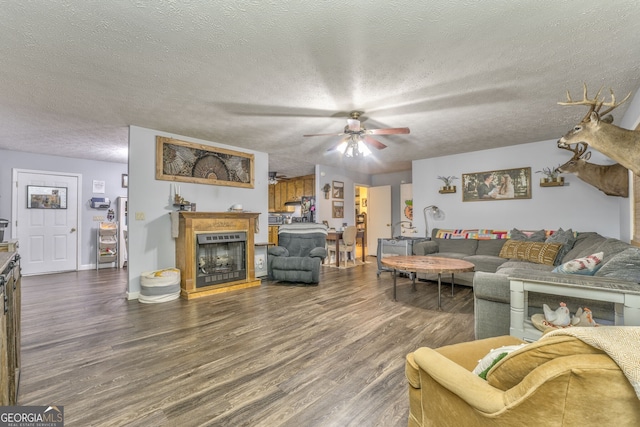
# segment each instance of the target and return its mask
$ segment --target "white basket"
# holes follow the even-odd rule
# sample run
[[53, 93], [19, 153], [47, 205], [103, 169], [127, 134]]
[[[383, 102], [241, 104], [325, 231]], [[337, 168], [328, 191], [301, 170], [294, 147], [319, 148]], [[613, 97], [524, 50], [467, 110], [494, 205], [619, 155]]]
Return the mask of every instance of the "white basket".
[[142, 303], [158, 303], [171, 301], [179, 298], [180, 294], [180, 270], [173, 268], [161, 270], [141, 273], [141, 290], [138, 300]]

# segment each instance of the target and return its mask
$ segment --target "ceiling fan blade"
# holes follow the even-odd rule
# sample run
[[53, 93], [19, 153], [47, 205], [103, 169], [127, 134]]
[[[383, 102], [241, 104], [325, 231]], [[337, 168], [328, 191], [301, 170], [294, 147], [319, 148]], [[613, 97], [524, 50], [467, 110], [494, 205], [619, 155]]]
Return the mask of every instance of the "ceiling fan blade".
[[343, 133], [328, 133], [324, 134], [306, 134], [302, 136], [304, 137], [321, 136], [341, 136], [345, 134]]
[[360, 124], [360, 120], [350, 119], [347, 120], [348, 124], [348, 129], [351, 131], [355, 132], [359, 132], [361, 128]]
[[380, 150], [381, 149], [387, 148], [387, 146], [379, 141], [371, 137], [365, 135], [364, 137], [363, 135], [363, 141], [369, 145], [375, 148]]
[[409, 134], [411, 130], [407, 127], [403, 127], [405, 128], [397, 128], [375, 129], [369, 129], [365, 131], [365, 134], [376, 135], [400, 134]]

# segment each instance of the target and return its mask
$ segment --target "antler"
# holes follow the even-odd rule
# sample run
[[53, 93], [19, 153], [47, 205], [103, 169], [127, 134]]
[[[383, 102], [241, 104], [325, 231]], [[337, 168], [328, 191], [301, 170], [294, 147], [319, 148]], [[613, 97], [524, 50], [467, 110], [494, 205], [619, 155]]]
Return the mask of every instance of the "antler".
[[[558, 148], [561, 148], [570, 151], [574, 153], [573, 158], [570, 160], [576, 160], [586, 153], [588, 148], [588, 144], [583, 142], [578, 142], [580, 143], [575, 144], [575, 148], [572, 148], [571, 145], [562, 145], [558, 144]], [[589, 154], [588, 152], [587, 155]]]
[[[623, 100], [616, 104], [614, 92], [610, 88], [611, 102], [605, 102], [604, 97], [600, 101], [599, 99], [602, 88], [602, 86], [592, 100], [588, 98], [586, 83], [583, 83], [583, 100], [579, 101], [573, 101], [568, 90], [567, 91], [567, 102], [558, 102], [559, 105], [587, 105], [591, 108], [580, 122], [584, 122], [589, 118], [592, 112], [596, 112], [601, 117], [609, 113], [617, 107], [627, 101], [630, 97], [631, 93], [628, 94]], [[602, 112], [600, 111], [603, 106], [611, 107]]]

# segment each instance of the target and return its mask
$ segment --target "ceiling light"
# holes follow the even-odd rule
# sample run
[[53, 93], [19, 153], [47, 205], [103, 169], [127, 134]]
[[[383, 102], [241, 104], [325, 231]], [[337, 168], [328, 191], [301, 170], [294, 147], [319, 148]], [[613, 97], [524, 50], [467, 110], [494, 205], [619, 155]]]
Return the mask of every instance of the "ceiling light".
[[346, 157], [358, 158], [365, 157], [371, 154], [371, 151], [358, 135], [352, 135], [349, 139], [342, 142], [336, 149]]
[[277, 176], [277, 172], [269, 172], [269, 177], [268, 181], [269, 185], [275, 185], [278, 183]]

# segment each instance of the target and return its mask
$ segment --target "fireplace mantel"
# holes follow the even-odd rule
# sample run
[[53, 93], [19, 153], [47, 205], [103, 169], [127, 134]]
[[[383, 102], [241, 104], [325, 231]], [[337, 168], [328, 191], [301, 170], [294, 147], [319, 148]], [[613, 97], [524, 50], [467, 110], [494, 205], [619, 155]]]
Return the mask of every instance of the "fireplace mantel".
[[[248, 287], [259, 286], [262, 282], [255, 277], [254, 254], [254, 235], [256, 231], [259, 213], [239, 212], [196, 212], [180, 211], [179, 216], [179, 230], [176, 242], [176, 266], [181, 272], [181, 298], [190, 299]], [[203, 233], [219, 233], [221, 232], [246, 232], [247, 237], [246, 248], [246, 279], [227, 282], [212, 286], [196, 287], [196, 257], [197, 235]]]

